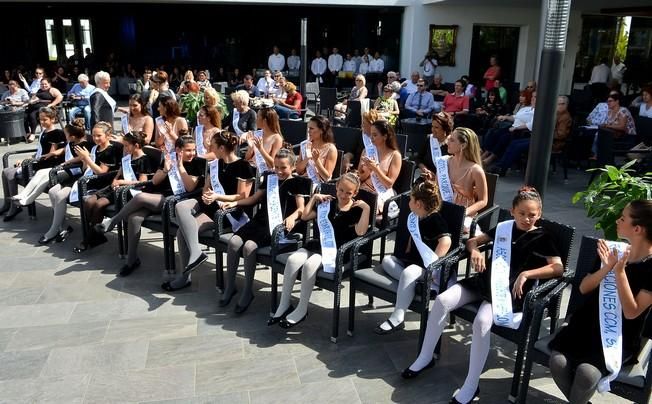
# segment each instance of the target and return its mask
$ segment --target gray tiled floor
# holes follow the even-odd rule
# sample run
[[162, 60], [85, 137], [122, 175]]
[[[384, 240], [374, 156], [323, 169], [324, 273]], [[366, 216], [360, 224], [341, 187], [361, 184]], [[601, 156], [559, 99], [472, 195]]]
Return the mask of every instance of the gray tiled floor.
[[[442, 358], [436, 367], [412, 382], [400, 379], [400, 371], [415, 358], [418, 317], [410, 312], [406, 331], [383, 337], [375, 335], [371, 328], [385, 317], [390, 305], [378, 300], [376, 309], [365, 306], [366, 299], [359, 295], [355, 337], [345, 336], [346, 313], [342, 319], [338, 344], [329, 343], [332, 294], [316, 290], [307, 321], [289, 332], [276, 327], [266, 327], [269, 308], [269, 271], [260, 269], [257, 274], [256, 298], [246, 315], [234, 316], [232, 306], [224, 309], [217, 307], [218, 294], [214, 290], [213, 257], [194, 276], [192, 289], [176, 294], [163, 293], [160, 288], [162, 269], [161, 235], [144, 233], [141, 251], [142, 267], [126, 280], [114, 277], [122, 262], [117, 256], [116, 235], [110, 235], [110, 243], [79, 256], [71, 253], [79, 238], [77, 211], [71, 209], [70, 220], [76, 231], [67, 242], [43, 247], [34, 245], [48, 226], [51, 215], [45, 195], [38, 200], [38, 221], [29, 220], [24, 213], [11, 223], [0, 223], [0, 403], [53, 402], [57, 403], [138, 402], [180, 403], [268, 403], [272, 402], [349, 403], [411, 402], [446, 403], [465, 377], [470, 340], [468, 324], [457, 325], [443, 335]], [[559, 174], [552, 178], [546, 201], [546, 216], [574, 225], [580, 234], [595, 233], [582, 208], [569, 204], [571, 194], [586, 183], [586, 175], [572, 170], [570, 185], [559, 184]], [[506, 402], [513, 367], [514, 347], [496, 337], [481, 381], [482, 403]], [[560, 395], [546, 370], [536, 366], [528, 403], [557, 403]], [[496, 201], [507, 206], [520, 180], [516, 173], [501, 180]], [[622, 399], [609, 395], [594, 398], [593, 403], [622, 403]]]

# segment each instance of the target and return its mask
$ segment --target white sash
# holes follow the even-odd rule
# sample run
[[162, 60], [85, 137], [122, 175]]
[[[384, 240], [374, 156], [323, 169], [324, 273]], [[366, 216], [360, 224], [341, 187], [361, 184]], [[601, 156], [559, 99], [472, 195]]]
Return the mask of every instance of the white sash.
[[172, 152], [174, 153], [170, 153], [170, 158], [172, 163], [172, 167], [169, 172], [168, 176], [172, 190], [175, 196], [186, 192], [186, 190], [178, 170], [177, 160], [176, 153]]
[[197, 125], [195, 128], [196, 155], [202, 155], [206, 154], [206, 150], [204, 146], [204, 140], [203, 136], [204, 130], [204, 126], [202, 125]]
[[[115, 100], [104, 90], [100, 88], [96, 87], [92, 94], [91, 95], [97, 92], [102, 94], [106, 101], [110, 104], [112, 111], [115, 111], [116, 109], [117, 104]], [[112, 121], [108, 123], [112, 124]]]
[[235, 107], [233, 110], [232, 123], [232, 127], [234, 132], [239, 136], [246, 132], [244, 132], [239, 128], [238, 123], [240, 118], [240, 114], [238, 110]]
[[[387, 188], [375, 173], [371, 172], [371, 180], [378, 195], [378, 202], [381, 206], [388, 199], [395, 195], [392, 188]], [[368, 157], [380, 163], [377, 151], [375, 147], [373, 149], [369, 149], [372, 151], [373, 155], [367, 154]]]
[[318, 205], [317, 212], [317, 222], [320, 233], [321, 255], [321, 260], [324, 272], [329, 273], [334, 273], [336, 266], [337, 246], [336, 244], [334, 230], [328, 216], [330, 211], [330, 201], [324, 201]]
[[[321, 182], [317, 171], [314, 165], [314, 161], [309, 159], [307, 164], [306, 169], [307, 174], [314, 184], [320, 184]], [[304, 161], [308, 159], [307, 153], [308, 155], [308, 144], [311, 143], [307, 140], [305, 140], [300, 143], [301, 152], [301, 156]]]
[[[73, 159], [75, 157], [72, 153], [71, 147], [71, 143], [67, 143], [65, 150], [65, 161], [67, 162]], [[73, 175], [77, 175], [81, 174], [81, 169], [79, 168], [71, 168], [71, 170], [70, 170]]]
[[[419, 219], [417, 215], [412, 212], [408, 215], [407, 224], [407, 228], [418, 251], [423, 261], [426, 270], [432, 263], [436, 262], [439, 258], [435, 252], [423, 242], [420, 234], [419, 223]], [[433, 280], [431, 288], [438, 290], [439, 284], [439, 272], [433, 274]]]
[[[77, 179], [72, 186], [71, 192], [69, 196], [69, 202], [79, 202], [78, 181]], [[96, 144], [91, 150], [90, 155], [91, 161], [95, 163], [96, 157], [96, 151], [98, 146]], [[88, 166], [83, 175], [85, 177], [93, 175], [93, 170]]]
[[495, 325], [516, 329], [518, 328], [522, 319], [523, 313], [512, 313], [512, 297], [509, 285], [510, 266], [511, 260], [512, 232], [514, 224], [514, 220], [508, 220], [498, 224], [496, 231], [492, 256], [491, 275], [491, 289], [493, 320]]
[[160, 116], [156, 118], [156, 125], [158, 132], [159, 136], [163, 136], [166, 149], [171, 155], [175, 153], [175, 149], [174, 144], [170, 141], [169, 136], [169, 132], [167, 126], [164, 124], [166, 123], [163, 117]]
[[[603, 353], [606, 367], [610, 374], [603, 378], [599, 381], [597, 390], [601, 393], [610, 391], [610, 382], [616, 378], [621, 368], [622, 354], [622, 309], [618, 293], [615, 275], [612, 269], [603, 279], [600, 284], [599, 293], [599, 311], [600, 329]], [[618, 252], [618, 260], [622, 257], [628, 246], [626, 243], [607, 241], [610, 252], [615, 248]]]
[[435, 162], [437, 158], [443, 157], [442, 156], [442, 154], [440, 145], [438, 140], [432, 135], [429, 135], [429, 140], [431, 156], [432, 161]]
[[[130, 181], [139, 181], [131, 165], [132, 158], [131, 154], [128, 154], [122, 157], [122, 175], [125, 180]], [[143, 191], [134, 189], [130, 189], [130, 193], [134, 196]]]
[[[251, 145], [254, 149], [255, 164], [260, 175], [271, 169], [267, 165], [263, 156], [259, 151], [257, 147]], [[263, 138], [263, 130], [257, 130], [253, 132], [254, 136], [260, 139], [260, 143], [261, 147], [264, 147]]]
[[364, 145], [364, 147], [368, 156], [375, 155], [376, 155], [375, 148], [369, 136], [363, 133], [362, 132], [362, 137]]
[[[226, 194], [220, 182], [219, 177], [219, 160], [215, 159], [209, 163], [210, 177], [212, 191], [220, 195], [226, 195]], [[230, 213], [226, 215], [227, 218], [231, 224], [233, 232], [237, 231], [249, 221], [249, 218], [247, 214], [243, 212], [241, 217], [239, 220], [234, 218]], [[220, 202], [217, 203], [221, 206]]]
[[448, 158], [444, 157], [439, 157], [434, 160], [435, 165], [437, 173], [437, 179], [442, 199], [447, 202], [452, 203], [454, 199], [454, 195], [448, 171]]
[[130, 132], [129, 125], [129, 118], [128, 114], [124, 114], [121, 118], [121, 123], [123, 134], [129, 133]]
[[266, 196], [267, 200], [268, 223], [270, 235], [272, 235], [274, 228], [283, 222], [283, 216], [280, 202], [278, 178], [277, 174], [269, 174], [267, 177], [267, 182], [266, 186], [267, 194]]

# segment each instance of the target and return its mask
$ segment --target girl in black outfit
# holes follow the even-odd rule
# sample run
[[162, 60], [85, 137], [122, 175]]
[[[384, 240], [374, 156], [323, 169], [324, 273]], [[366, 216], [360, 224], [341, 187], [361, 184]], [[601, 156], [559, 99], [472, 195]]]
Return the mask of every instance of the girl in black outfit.
[[628, 250], [619, 257], [617, 251], [612, 251], [604, 240], [598, 242], [598, 252], [601, 262], [600, 268], [584, 277], [579, 286], [580, 292], [588, 297], [572, 315], [568, 324], [561, 329], [558, 334], [549, 345], [553, 352], [550, 358], [549, 365], [553, 379], [570, 403], [586, 403], [594, 394], [601, 379], [609, 374], [605, 364], [601, 336], [599, 298], [600, 284], [610, 271], [614, 273], [618, 296], [622, 310], [622, 366], [635, 365], [641, 346], [641, 333], [652, 304], [652, 200], [636, 200], [626, 206], [617, 222], [617, 232], [619, 237], [628, 241], [630, 245]]
[[293, 230], [298, 223], [304, 207], [303, 193], [307, 193], [301, 185], [304, 179], [292, 175], [296, 160], [296, 156], [288, 149], [280, 149], [274, 159], [275, 172], [267, 172], [264, 178], [255, 194], [247, 198], [233, 202], [227, 202], [222, 205], [224, 209], [240, 206], [253, 206], [261, 202], [261, 206], [254, 217], [245, 225], [238, 230], [229, 241], [227, 255], [227, 276], [225, 290], [219, 304], [221, 308], [227, 306], [232, 298], [238, 292], [235, 288], [235, 279], [241, 253], [244, 259], [245, 279], [245, 286], [235, 310], [237, 314], [243, 313], [249, 306], [254, 297], [253, 292], [253, 284], [256, 266], [256, 252], [259, 247], [270, 245], [271, 237], [268, 224], [266, 183], [269, 175], [274, 174], [278, 175], [278, 186], [280, 203], [284, 219], [284, 224], [287, 231]]
[[[268, 321], [268, 326], [277, 323], [283, 328], [291, 328], [306, 318], [309, 300], [316, 281], [317, 273], [322, 266], [321, 245], [317, 239], [291, 254], [287, 261], [284, 271], [282, 293], [280, 303], [275, 314]], [[302, 214], [302, 220], [307, 221], [316, 218], [318, 205], [326, 201], [330, 202], [329, 220], [333, 227], [336, 246], [339, 247], [349, 241], [366, 233], [369, 225], [369, 206], [363, 200], [353, 200], [360, 188], [360, 181], [357, 175], [349, 172], [340, 177], [336, 185], [337, 197], [319, 194], [314, 194], [309, 201]], [[296, 309], [291, 306], [290, 300], [293, 287], [299, 273], [301, 271], [301, 291], [299, 303]]]
[[[23, 161], [16, 162], [13, 167], [5, 168], [2, 178], [6, 202], [1, 213], [9, 211], [5, 217], [5, 221], [9, 221], [22, 210], [21, 206], [27, 206], [34, 202], [39, 195], [47, 188], [49, 181], [49, 169], [63, 162], [63, 148], [66, 142], [64, 131], [55, 127], [56, 121], [56, 110], [46, 107], [39, 109], [39, 121], [43, 131], [40, 136], [39, 143], [39, 149], [33, 158], [37, 159], [33, 168], [37, 171], [23, 190], [19, 194], [17, 190], [16, 175], [23, 175], [18, 173]], [[10, 197], [15, 201], [13, 207], [9, 201]]]
[[439, 143], [442, 157], [448, 155], [448, 149], [447, 140], [453, 129], [453, 117], [449, 114], [442, 111], [432, 116], [432, 133], [426, 139], [416, 159], [417, 166], [421, 172], [421, 178], [432, 181], [436, 181], [436, 169], [432, 155], [430, 140], [432, 138]]
[[497, 89], [494, 88], [488, 91], [487, 97], [485, 103], [480, 107], [476, 108], [476, 116], [479, 120], [480, 126], [481, 127], [480, 132], [482, 134], [486, 132], [495, 122], [496, 117], [505, 113], [505, 105], [503, 104]]
[[[473, 323], [473, 332], [468, 374], [463, 385], [450, 402], [454, 404], [471, 402], [479, 394], [478, 387], [479, 381], [490, 347], [490, 332], [493, 322], [493, 315], [491, 285], [491, 268], [486, 268], [484, 254], [479, 252], [477, 247], [495, 238], [495, 229], [487, 233], [467, 240], [466, 248], [471, 254], [471, 262], [477, 273], [453, 286], [437, 296], [429, 317], [423, 345], [418, 358], [401, 375], [407, 379], [416, 377], [425, 369], [434, 366], [433, 352], [446, 324], [450, 311], [469, 303], [482, 302]], [[554, 241], [544, 229], [534, 226], [542, 213], [542, 201], [537, 191], [530, 187], [524, 187], [519, 190], [512, 203], [512, 208], [511, 257], [509, 264], [509, 285], [513, 313], [521, 312], [524, 298], [537, 279], [545, 279], [562, 276], [563, 265]]]
[[[210, 150], [216, 157], [216, 163], [210, 162], [202, 196], [197, 199], [190, 199], [177, 203], [175, 207], [177, 221], [179, 226], [177, 237], [181, 261], [185, 266], [184, 271], [173, 280], [162, 285], [163, 290], [174, 291], [190, 286], [190, 273], [209, 257], [202, 252], [198, 234], [214, 227], [213, 219], [223, 202], [230, 202], [246, 198], [250, 194], [255, 176], [255, 170], [247, 161], [236, 156], [235, 151], [240, 140], [236, 135], [228, 132], [217, 132], [212, 136]], [[213, 187], [211, 177], [211, 166], [215, 167], [217, 163], [219, 184], [223, 187], [224, 194], [218, 193]], [[231, 216], [237, 219], [241, 218], [241, 213], [232, 212]]]
[[[97, 231], [102, 233], [110, 231], [121, 221], [128, 220], [128, 254], [126, 263], [129, 267], [128, 274], [141, 264], [137, 254], [137, 249], [140, 238], [140, 232], [141, 226], [146, 217], [152, 214], [160, 213], [167, 197], [173, 195], [172, 186], [169, 179], [169, 173], [175, 163], [166, 151], [164, 160], [154, 175], [149, 185], [145, 186], [142, 192], [134, 196], [113, 218], [104, 220], [101, 224], [95, 226]], [[175, 146], [177, 170], [186, 192], [191, 192], [198, 187], [203, 186], [204, 175], [206, 170], [206, 160], [196, 157], [196, 148], [195, 139], [190, 136], [181, 136], [176, 141]]]

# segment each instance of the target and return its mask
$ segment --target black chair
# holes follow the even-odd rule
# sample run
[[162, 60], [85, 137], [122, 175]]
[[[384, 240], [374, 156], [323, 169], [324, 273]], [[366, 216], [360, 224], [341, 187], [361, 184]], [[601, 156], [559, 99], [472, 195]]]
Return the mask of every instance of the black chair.
[[[5, 153], [2, 158], [3, 162], [3, 168], [9, 168], [9, 160], [11, 156], [16, 156], [26, 154], [31, 155], [21, 161], [21, 174], [15, 177], [16, 183], [24, 187], [34, 175], [36, 171], [36, 160], [30, 157], [38, 150], [36, 149], [29, 149], [27, 150], [13, 151]], [[36, 219], [36, 212], [35, 203], [33, 203], [28, 206], [28, 214], [31, 219]]]
[[282, 119], [279, 120], [282, 134], [285, 141], [293, 145], [296, 145], [307, 139], [307, 122], [292, 120]]
[[[413, 182], [416, 163], [411, 160], [403, 159], [399, 175], [394, 183], [393, 188], [397, 196], [390, 198], [384, 202], [382, 214], [379, 223], [377, 222], [379, 229], [384, 229], [397, 221], [398, 217], [392, 218], [389, 217], [389, 207], [391, 203], [399, 200], [402, 194], [410, 192]], [[384, 256], [386, 241], [386, 236], [381, 237], [381, 256]]]
[[[538, 301], [548, 292], [558, 285], [563, 279], [555, 278], [541, 283], [531, 289], [525, 296], [523, 306], [523, 316], [519, 329], [514, 329], [492, 325], [491, 332], [517, 345], [517, 350], [515, 370], [521, 369], [524, 361], [525, 350], [534, 308]], [[537, 224], [547, 230], [556, 242], [565, 270], [567, 269], [575, 231], [573, 227], [541, 218]], [[451, 312], [455, 317], [459, 317], [471, 323], [475, 318], [480, 302], [475, 302], [461, 307]], [[556, 323], [558, 318], [560, 301], [556, 301], [556, 309], [548, 311], [552, 323]], [[499, 221], [507, 220], [512, 217], [508, 210], [500, 209]], [[488, 255], [493, 245], [489, 243], [480, 249]], [[513, 385], [511, 396], [515, 396], [516, 391]], [[491, 265], [490, 259], [486, 257], [487, 266]]]
[[[420, 152], [420, 151], [427, 140], [427, 135], [431, 134], [431, 126], [424, 124], [408, 122], [408, 120], [403, 120], [401, 123], [403, 130], [403, 134], [407, 135], [406, 153], [414, 154]], [[428, 123], [431, 121], [423, 118], [422, 123]]]
[[345, 127], [357, 128], [361, 127], [362, 120], [361, 109], [361, 101], [351, 101], [347, 101], [347, 106], [346, 117], [344, 123]]
[[403, 134], [396, 134], [397, 143], [398, 145], [398, 149], [401, 154], [401, 156], [406, 157], [407, 149], [408, 136]]
[[[495, 202], [495, 193], [499, 176], [497, 174], [485, 173], [487, 184], [487, 205], [474, 216], [469, 227], [469, 234], [475, 234], [477, 226], [480, 226], [480, 229], [489, 229], [493, 228], [497, 225], [499, 206]], [[462, 252], [463, 256], [459, 260], [467, 259], [466, 266], [465, 276], [468, 277], [471, 269], [469, 257], [467, 252], [464, 249]]]
[[358, 149], [362, 141], [362, 133], [359, 128], [349, 127], [333, 127], [333, 132], [337, 149], [341, 150], [345, 153], [355, 153]]
[[[376, 194], [361, 189], [356, 198], [363, 200], [370, 206], [369, 229], [365, 236], [359, 237], [338, 247], [336, 259], [336, 273], [327, 273], [320, 269], [317, 274], [316, 286], [329, 291], [333, 292], [333, 305], [331, 342], [336, 343], [339, 335], [339, 323], [341, 299], [342, 281], [351, 276], [355, 260], [365, 265], [371, 262], [372, 255], [371, 244], [363, 248], [354, 249], [354, 247], [373, 232], [373, 220], [375, 216], [377, 198]], [[272, 265], [272, 288], [271, 313], [275, 312], [277, 306], [278, 284], [278, 274], [283, 273], [288, 259], [291, 253], [278, 254]], [[336, 196], [335, 184], [325, 183], [320, 185], [320, 192]], [[314, 238], [319, 240], [318, 227], [312, 226], [315, 231]], [[351, 255], [351, 260], [345, 261], [347, 255]]]
[[[547, 367], [551, 351], [548, 346], [549, 342], [554, 338], [555, 333], [541, 337], [539, 332], [545, 311], [555, 307], [556, 302], [560, 300], [562, 293], [570, 285], [572, 286], [566, 319], [586, 300], [586, 296], [581, 294], [579, 287], [582, 280], [587, 274], [595, 271], [600, 266], [600, 260], [597, 254], [597, 239], [585, 236], [582, 240], [576, 268], [574, 272], [568, 273], [562, 282], [535, 305], [530, 330], [530, 336], [524, 353], [525, 361], [522, 371], [515, 369], [512, 390], [512, 395], [518, 398], [517, 402], [522, 403], [526, 402], [529, 383], [531, 375], [532, 364], [537, 363]], [[652, 397], [652, 315], [648, 315], [644, 327], [642, 335], [643, 341], [637, 364], [623, 367], [615, 380], [611, 382], [611, 393], [637, 403], [649, 403]]]
[[333, 116], [337, 102], [337, 88], [331, 88], [321, 87], [319, 95], [320, 101], [320, 105], [319, 114], [327, 116], [330, 118]]
[[[458, 260], [465, 213], [465, 207], [443, 201], [440, 213], [446, 222], [451, 235], [451, 247], [448, 253], [428, 267], [424, 276], [417, 284], [414, 298], [409, 308], [414, 311], [421, 314], [420, 328], [418, 344], [420, 350], [425, 333], [429, 309], [429, 302], [432, 297], [430, 288], [435, 276], [439, 276], [439, 290], [432, 292], [440, 293], [445, 290], [449, 279], [444, 276], [451, 273], [447, 269], [457, 264]], [[349, 335], [353, 335], [355, 310], [355, 292], [362, 292], [371, 297], [378, 297], [387, 302], [396, 303], [398, 285], [398, 281], [385, 273], [379, 264], [374, 267], [364, 266], [358, 262], [354, 262], [354, 270], [350, 288], [349, 305]], [[357, 256], [357, 250], [368, 244], [372, 244], [375, 239], [394, 233], [396, 238], [393, 254], [399, 253], [396, 249], [407, 244], [407, 239], [410, 235], [406, 228], [399, 228], [396, 224], [373, 234], [356, 245], [354, 252]], [[406, 223], [410, 210], [408, 205], [410, 197], [404, 193], [399, 200], [400, 213], [397, 224]], [[380, 255], [381, 262], [385, 255]]]

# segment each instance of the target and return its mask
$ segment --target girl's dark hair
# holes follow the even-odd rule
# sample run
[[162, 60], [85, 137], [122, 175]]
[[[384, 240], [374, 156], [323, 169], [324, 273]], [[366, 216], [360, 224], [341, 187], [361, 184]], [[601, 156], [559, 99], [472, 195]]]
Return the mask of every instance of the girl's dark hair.
[[212, 138], [211, 137], [211, 142], [218, 147], [223, 146], [228, 152], [232, 152], [236, 149], [239, 142], [239, 138], [236, 134], [226, 131], [222, 131], [214, 134]]
[[85, 118], [75, 118], [74, 120], [65, 126], [64, 130], [69, 135], [78, 139], [84, 138], [86, 134], [85, 127]]
[[428, 212], [438, 211], [441, 207], [442, 201], [439, 189], [437, 182], [427, 180], [418, 183], [413, 186], [410, 195], [412, 197], [417, 201], [421, 201], [424, 205], [424, 209]]
[[512, 202], [512, 208], [516, 208], [520, 202], [525, 201], [536, 201], [539, 205], [541, 209], [542, 206], [542, 200], [540, 195], [534, 187], [530, 186], [522, 186], [518, 191]]
[[261, 118], [272, 132], [281, 134], [281, 130], [280, 126], [279, 117], [275, 110], [272, 108], [261, 108], [258, 113]]
[[194, 144], [196, 143], [194, 137], [187, 135], [183, 135], [178, 137], [175, 143], [175, 147], [181, 149], [182, 149], [188, 144]]
[[385, 143], [387, 147], [393, 150], [397, 150], [398, 146], [396, 136], [394, 129], [391, 124], [387, 121], [383, 120], [379, 120], [372, 123], [372, 127], [376, 128], [383, 136], [386, 136], [386, 143]]
[[287, 158], [289, 161], [291, 166], [294, 166], [296, 162], [297, 157], [296, 156], [291, 149], [283, 148], [279, 150], [275, 156], [275, 159], [280, 159]]
[[169, 119], [171, 117], [176, 118], [180, 116], [180, 110], [179, 106], [177, 102], [173, 97], [169, 96], [165, 96], [160, 98], [159, 104], [165, 108], [165, 117]]
[[487, 98], [487, 100], [489, 100], [489, 96], [492, 95], [494, 95], [495, 99], [494, 103], [498, 103], [502, 104], [502, 101], [500, 97], [499, 92], [496, 88], [492, 88], [492, 89], [488, 91]]
[[451, 134], [454, 126], [452, 115], [446, 112], [442, 111], [434, 115], [433, 113], [432, 120], [437, 122], [442, 128], [447, 136]]
[[221, 129], [221, 122], [222, 118], [220, 112], [215, 107], [209, 106], [204, 105], [199, 109], [204, 112], [213, 126]]
[[50, 78], [46, 77], [45, 78], [45, 74], [44, 72], [44, 77], [42, 77], [41, 82], [45, 81], [49, 83], [50, 84], [52, 84], [52, 80]]
[[123, 139], [133, 145], [137, 145], [141, 147], [142, 149], [145, 145], [146, 135], [141, 131], [136, 131], [134, 132], [130, 132], [126, 133], [123, 137]]
[[321, 138], [322, 141], [328, 143], [334, 143], [334, 135], [332, 130], [332, 126], [329, 120], [325, 116], [317, 115], [310, 118], [309, 122], [314, 122], [322, 133]]
[[646, 232], [646, 238], [648, 241], [652, 241], [652, 200], [636, 200], [629, 203], [629, 211], [632, 222], [633, 225], [640, 226], [644, 228]]
[[138, 103], [140, 105], [142, 114], [148, 116], [150, 115], [149, 112], [148, 108], [146, 106], [146, 102], [141, 96], [141, 95], [136, 94], [132, 96], [131, 96], [129, 100], [129, 101], [133, 101]]

